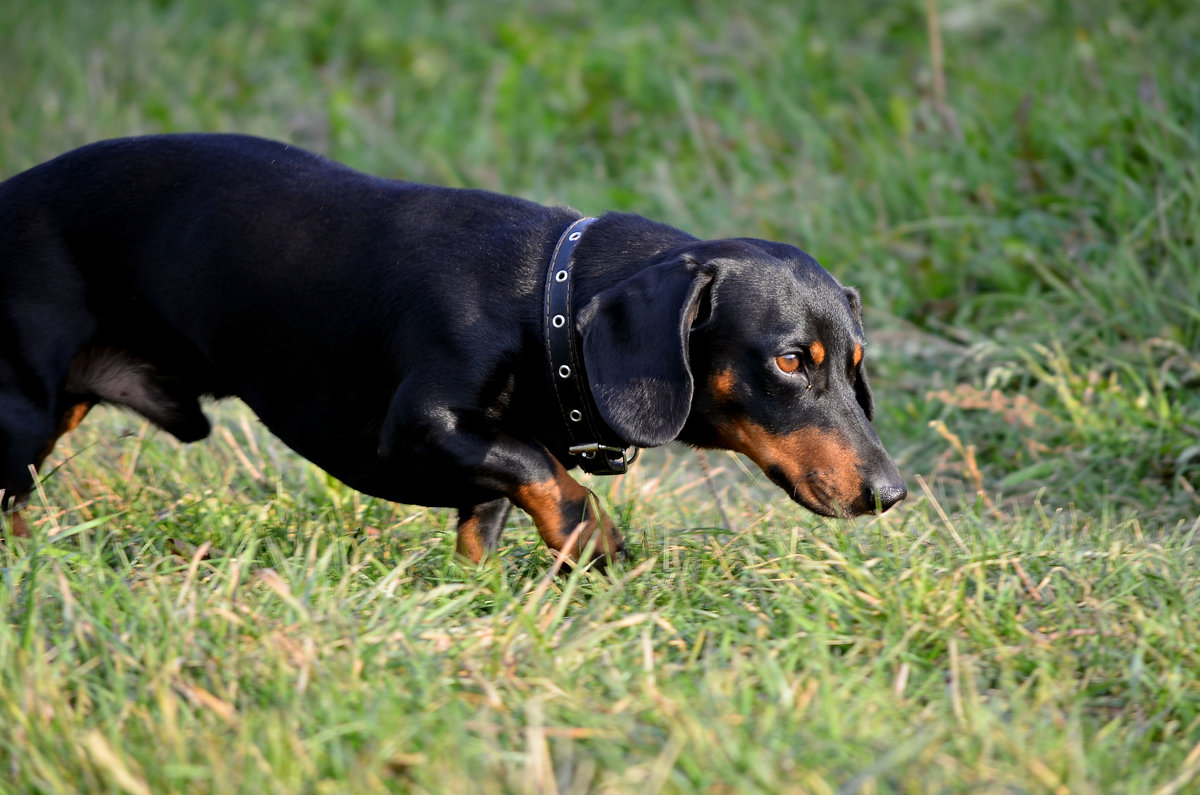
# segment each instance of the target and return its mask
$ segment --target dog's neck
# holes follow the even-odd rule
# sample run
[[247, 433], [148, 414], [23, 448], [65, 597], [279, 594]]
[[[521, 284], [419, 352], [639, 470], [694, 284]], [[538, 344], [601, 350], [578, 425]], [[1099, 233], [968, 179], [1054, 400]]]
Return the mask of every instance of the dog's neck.
[[543, 318], [543, 334], [550, 378], [555, 396], [561, 426], [565, 428], [570, 453], [581, 468], [591, 474], [611, 475], [624, 473], [627, 467], [626, 450], [629, 446], [599, 417], [587, 383], [583, 359], [580, 353], [574, 325], [572, 269], [574, 264], [573, 253], [586, 228], [597, 219], [589, 217], [574, 221], [560, 236], [550, 260], [546, 278]]

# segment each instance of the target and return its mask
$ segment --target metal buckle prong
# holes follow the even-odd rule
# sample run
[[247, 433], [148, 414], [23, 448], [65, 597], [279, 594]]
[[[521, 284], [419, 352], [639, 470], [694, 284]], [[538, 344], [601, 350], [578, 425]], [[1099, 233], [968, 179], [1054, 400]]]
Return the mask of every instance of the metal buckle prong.
[[619, 447], [599, 444], [594, 442], [569, 447], [569, 452], [574, 455], [582, 455], [589, 454], [594, 455], [599, 452], [618, 454], [624, 457], [624, 449]]

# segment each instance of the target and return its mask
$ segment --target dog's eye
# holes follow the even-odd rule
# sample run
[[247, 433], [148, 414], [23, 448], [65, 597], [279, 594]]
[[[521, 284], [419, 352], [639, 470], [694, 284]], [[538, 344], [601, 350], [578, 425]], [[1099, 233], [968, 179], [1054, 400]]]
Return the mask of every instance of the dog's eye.
[[795, 373], [799, 368], [801, 363], [800, 356], [794, 352], [777, 356], [775, 362], [778, 368], [785, 373]]

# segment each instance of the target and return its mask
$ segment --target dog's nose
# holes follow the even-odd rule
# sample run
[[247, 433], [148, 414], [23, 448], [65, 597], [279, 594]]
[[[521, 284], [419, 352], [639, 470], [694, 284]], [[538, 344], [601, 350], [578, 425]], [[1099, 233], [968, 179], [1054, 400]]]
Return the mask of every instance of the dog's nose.
[[907, 497], [907, 490], [902, 480], [898, 476], [894, 477], [878, 477], [868, 488], [868, 504], [872, 506], [879, 505], [880, 512], [886, 511], [894, 505]]

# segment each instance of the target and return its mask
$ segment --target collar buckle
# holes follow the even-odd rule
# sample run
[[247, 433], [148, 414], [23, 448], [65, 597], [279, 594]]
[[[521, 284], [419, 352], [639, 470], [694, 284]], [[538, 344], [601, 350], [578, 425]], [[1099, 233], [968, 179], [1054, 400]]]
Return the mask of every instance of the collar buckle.
[[627, 470], [629, 464], [634, 463], [641, 450], [635, 447], [631, 457], [627, 457], [625, 448], [593, 442], [571, 446], [567, 449], [571, 454], [575, 455], [588, 462], [583, 468], [590, 473], [606, 475], [624, 474]]

